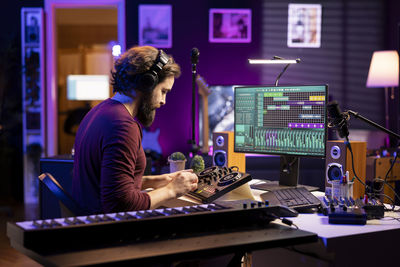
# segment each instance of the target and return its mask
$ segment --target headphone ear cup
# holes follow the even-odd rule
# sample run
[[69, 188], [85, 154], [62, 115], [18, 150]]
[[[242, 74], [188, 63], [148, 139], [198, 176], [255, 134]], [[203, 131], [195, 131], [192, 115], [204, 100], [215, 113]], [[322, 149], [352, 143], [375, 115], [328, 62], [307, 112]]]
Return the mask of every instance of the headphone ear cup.
[[167, 55], [161, 50], [160, 49], [157, 57], [154, 63], [150, 68], [150, 69], [142, 74], [137, 75], [135, 81], [136, 86], [136, 90], [139, 90], [145, 93], [147, 93], [151, 92], [158, 83], [159, 79], [158, 75], [164, 66], [168, 63], [169, 59]]
[[138, 85], [138, 89], [143, 92], [151, 92], [154, 88], [158, 82], [158, 76], [151, 73], [144, 73], [140, 78]]

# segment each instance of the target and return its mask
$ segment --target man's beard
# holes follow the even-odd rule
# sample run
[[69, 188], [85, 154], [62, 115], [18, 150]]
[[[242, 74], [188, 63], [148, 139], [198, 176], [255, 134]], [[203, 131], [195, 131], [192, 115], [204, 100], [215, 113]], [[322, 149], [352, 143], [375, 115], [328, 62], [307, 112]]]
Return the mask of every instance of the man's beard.
[[146, 127], [150, 126], [153, 122], [155, 118], [156, 111], [154, 107], [153, 109], [152, 102], [152, 93], [148, 93], [148, 94], [143, 95], [143, 97], [139, 107], [138, 112], [136, 117], [141, 124]]

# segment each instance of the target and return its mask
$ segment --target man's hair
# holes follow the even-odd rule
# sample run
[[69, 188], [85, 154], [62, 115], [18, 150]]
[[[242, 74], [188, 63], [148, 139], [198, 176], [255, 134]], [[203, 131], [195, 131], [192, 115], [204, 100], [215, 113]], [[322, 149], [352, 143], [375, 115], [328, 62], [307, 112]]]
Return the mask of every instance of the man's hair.
[[[111, 71], [112, 77], [111, 83], [113, 87], [113, 92], [119, 92], [128, 95], [136, 95], [135, 86], [137, 83], [137, 76], [142, 74], [149, 70], [156, 60], [159, 52], [156, 48], [149, 46], [137, 46], [131, 48], [123, 54], [121, 56], [114, 64], [114, 70]], [[174, 61], [172, 56], [168, 55], [169, 59], [168, 63], [166, 64], [158, 74], [158, 82], [161, 83], [168, 77], [173, 76], [177, 79], [181, 74], [180, 66]]]

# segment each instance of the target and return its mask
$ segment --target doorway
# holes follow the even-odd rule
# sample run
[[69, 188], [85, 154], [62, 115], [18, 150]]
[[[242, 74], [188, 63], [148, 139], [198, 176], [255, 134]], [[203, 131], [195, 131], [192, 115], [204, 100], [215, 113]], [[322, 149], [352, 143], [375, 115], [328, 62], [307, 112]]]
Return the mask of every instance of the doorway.
[[[47, 70], [46, 89], [46, 156], [71, 154], [75, 138], [75, 134], [81, 120], [89, 109], [100, 102], [101, 100], [70, 98], [71, 93], [67, 91], [69, 77], [86, 77], [90, 75], [105, 76], [109, 79], [113, 63], [112, 45], [119, 44], [123, 52], [125, 48], [125, 13], [124, 0], [104, 0], [100, 1], [86, 0], [82, 1], [48, 0], [45, 4], [47, 19], [47, 55], [46, 64]], [[109, 96], [112, 88], [108, 87]]]

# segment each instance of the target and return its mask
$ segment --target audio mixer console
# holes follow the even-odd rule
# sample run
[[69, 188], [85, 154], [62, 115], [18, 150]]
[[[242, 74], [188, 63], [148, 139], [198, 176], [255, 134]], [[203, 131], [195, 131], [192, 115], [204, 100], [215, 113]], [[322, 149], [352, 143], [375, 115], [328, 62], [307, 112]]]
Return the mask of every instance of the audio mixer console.
[[246, 183], [252, 179], [250, 175], [246, 173], [242, 173], [238, 171], [233, 168], [212, 166], [208, 168], [197, 174], [199, 181], [197, 190], [193, 192], [189, 192], [189, 195], [199, 200], [203, 203], [209, 203], [217, 199], [227, 193], [233, 190]]

